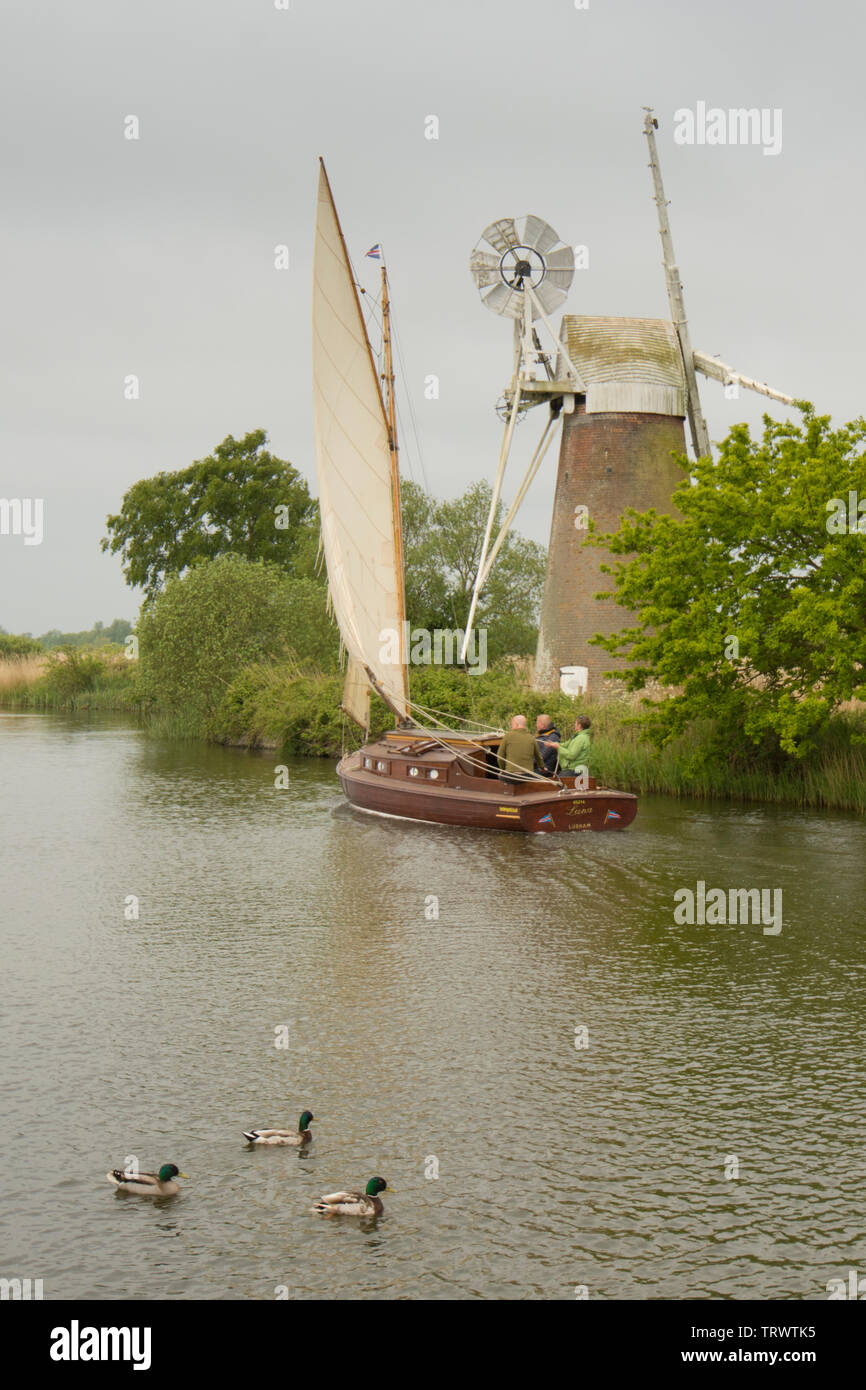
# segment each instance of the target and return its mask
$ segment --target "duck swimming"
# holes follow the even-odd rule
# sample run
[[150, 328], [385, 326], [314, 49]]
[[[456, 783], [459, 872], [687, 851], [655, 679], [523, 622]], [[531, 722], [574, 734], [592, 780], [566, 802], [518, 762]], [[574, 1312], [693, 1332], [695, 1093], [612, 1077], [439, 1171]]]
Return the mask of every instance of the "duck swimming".
[[377, 1194], [387, 1189], [387, 1182], [382, 1177], [376, 1176], [369, 1180], [364, 1193], [343, 1191], [325, 1195], [318, 1200], [313, 1210], [318, 1213], [330, 1215], [337, 1214], [356, 1216], [380, 1216], [384, 1209], [382, 1201]]
[[176, 1177], [188, 1178], [188, 1174], [181, 1172], [175, 1164], [163, 1164], [157, 1173], [140, 1172], [136, 1174], [128, 1173], [122, 1170], [113, 1170], [106, 1174], [107, 1179], [120, 1191], [137, 1195], [158, 1196], [169, 1196], [177, 1194], [180, 1189], [179, 1184], [172, 1180]]
[[315, 1117], [309, 1110], [305, 1110], [300, 1117], [297, 1130], [274, 1129], [253, 1129], [244, 1132], [244, 1137], [250, 1144], [265, 1145], [280, 1145], [301, 1146], [309, 1143], [313, 1137], [309, 1129], [309, 1124]]

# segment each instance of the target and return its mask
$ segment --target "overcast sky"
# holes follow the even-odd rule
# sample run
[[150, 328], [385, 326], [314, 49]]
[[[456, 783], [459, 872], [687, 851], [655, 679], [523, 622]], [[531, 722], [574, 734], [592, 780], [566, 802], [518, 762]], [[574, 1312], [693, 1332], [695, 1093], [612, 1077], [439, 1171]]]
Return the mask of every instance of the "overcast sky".
[[[0, 535], [0, 625], [11, 631], [75, 630], [137, 612], [139, 595], [125, 586], [119, 562], [98, 549], [106, 520], [133, 481], [202, 458], [225, 436], [265, 427], [273, 450], [296, 465], [315, 489], [311, 412], [310, 275], [318, 155], [324, 155], [351, 255], [372, 290], [378, 273], [363, 253], [378, 240], [386, 251], [406, 376], [401, 382], [404, 468], [421, 481], [407, 403], [412, 398], [427, 482], [442, 497], [495, 470], [500, 428], [493, 408], [509, 376], [511, 326], [482, 307], [467, 268], [469, 252], [490, 220], [533, 212], [551, 222], [565, 241], [589, 246], [590, 266], [577, 273], [565, 308], [573, 313], [668, 316], [642, 119], [643, 104], [656, 107], [662, 167], [694, 346], [846, 420], [864, 412], [864, 18], [851, 0], [593, 0], [581, 11], [569, 0], [290, 0], [287, 11], [266, 0], [3, 0], [0, 87], [4, 217], [0, 498], [44, 498], [46, 531], [41, 546]], [[757, 146], [675, 144], [674, 111], [708, 107], [782, 110], [782, 148], [774, 157]], [[726, 402], [720, 385], [700, 379], [712, 439], [740, 420], [787, 412], [754, 396]], [[557, 458], [552, 449], [519, 518], [520, 530], [546, 541]], [[518, 430], [511, 487], [540, 427], [532, 415]], [[440, 376], [440, 400], [424, 400], [424, 377]], [[290, 270], [274, 269], [274, 246], [290, 247]], [[140, 400], [124, 400], [124, 377], [140, 377]], [[138, 141], [123, 138], [128, 115], [141, 121]], [[424, 138], [429, 115], [439, 117], [439, 140]]]

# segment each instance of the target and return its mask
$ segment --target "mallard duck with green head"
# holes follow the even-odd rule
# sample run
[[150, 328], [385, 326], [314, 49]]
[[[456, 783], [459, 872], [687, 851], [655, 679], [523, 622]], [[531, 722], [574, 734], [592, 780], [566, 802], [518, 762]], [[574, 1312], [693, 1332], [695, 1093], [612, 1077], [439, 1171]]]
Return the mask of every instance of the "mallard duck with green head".
[[244, 1132], [244, 1136], [248, 1143], [258, 1145], [282, 1145], [299, 1146], [308, 1144], [312, 1139], [312, 1135], [309, 1129], [309, 1125], [315, 1118], [310, 1110], [305, 1110], [300, 1117], [297, 1130], [275, 1129], [253, 1129]]
[[174, 1181], [175, 1177], [189, 1178], [187, 1174], [180, 1171], [174, 1163], [162, 1165], [156, 1173], [143, 1172], [132, 1173], [121, 1170], [113, 1170], [105, 1176], [120, 1191], [137, 1195], [156, 1196], [171, 1196], [177, 1194], [180, 1189], [179, 1184]]
[[337, 1192], [323, 1196], [318, 1200], [314, 1208], [317, 1213], [328, 1215], [338, 1214], [364, 1217], [381, 1215], [384, 1209], [382, 1199], [377, 1195], [388, 1188], [386, 1180], [379, 1176], [375, 1176], [369, 1180], [363, 1193], [348, 1191]]

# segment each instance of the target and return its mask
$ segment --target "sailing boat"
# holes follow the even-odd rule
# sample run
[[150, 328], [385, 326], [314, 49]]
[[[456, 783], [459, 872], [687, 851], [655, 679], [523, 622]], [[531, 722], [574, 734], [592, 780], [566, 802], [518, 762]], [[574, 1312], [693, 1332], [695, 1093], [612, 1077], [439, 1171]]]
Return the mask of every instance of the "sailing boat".
[[[313, 396], [321, 529], [332, 606], [348, 659], [341, 709], [370, 737], [370, 692], [375, 692], [393, 713], [396, 727], [341, 759], [336, 770], [348, 801], [359, 810], [413, 820], [479, 828], [533, 831], [622, 829], [635, 818], [636, 797], [563, 774], [553, 778], [515, 772], [516, 782], [501, 781], [496, 755], [503, 731], [470, 726], [450, 728], [409, 698], [399, 477], [387, 273], [382, 263], [382, 301], [386, 392], [383, 396], [352, 270], [324, 164], [320, 161], [313, 281]], [[395, 635], [400, 659], [383, 659], [387, 633]]]

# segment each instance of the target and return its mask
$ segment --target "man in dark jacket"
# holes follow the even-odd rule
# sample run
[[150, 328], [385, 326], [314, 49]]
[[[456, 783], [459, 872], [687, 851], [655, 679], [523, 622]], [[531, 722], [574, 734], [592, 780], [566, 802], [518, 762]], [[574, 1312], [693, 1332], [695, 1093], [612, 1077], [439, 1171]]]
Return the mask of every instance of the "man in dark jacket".
[[557, 767], [561, 734], [559, 730], [554, 726], [548, 714], [541, 714], [536, 721], [536, 736], [545, 771], [549, 775], [555, 774]]

